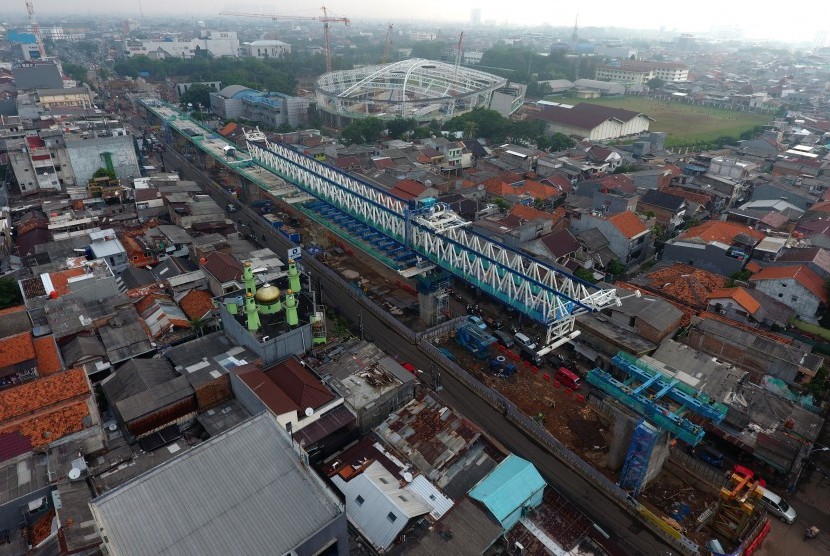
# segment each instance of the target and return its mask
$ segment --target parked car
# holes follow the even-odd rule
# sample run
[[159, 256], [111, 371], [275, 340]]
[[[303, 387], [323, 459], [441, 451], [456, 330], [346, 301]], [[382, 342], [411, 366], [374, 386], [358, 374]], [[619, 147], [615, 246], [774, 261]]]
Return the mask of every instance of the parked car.
[[536, 348], [536, 343], [532, 340], [526, 335], [518, 331], [514, 336], [515, 343], [521, 347], [535, 352]]
[[487, 328], [486, 324], [479, 316], [473, 315], [469, 315], [467, 318], [468, 322], [474, 325], [483, 330]]
[[528, 361], [534, 365], [539, 366], [542, 364], [542, 358], [538, 354], [535, 348], [535, 344], [531, 344], [533, 345], [533, 349], [526, 347], [523, 345], [519, 345], [520, 357], [525, 360]]
[[725, 460], [723, 454], [717, 450], [709, 446], [702, 445], [697, 447], [693, 450], [693, 454], [699, 459], [719, 469], [724, 467]]
[[493, 331], [493, 336], [496, 337], [498, 343], [507, 348], [512, 348], [515, 344], [510, 334], [504, 331], [500, 330]]
[[554, 379], [567, 388], [574, 390], [580, 389], [581, 384], [581, 379], [575, 373], [564, 367], [560, 367], [554, 374]]
[[770, 513], [774, 515], [787, 524], [792, 524], [795, 520], [797, 516], [796, 511], [783, 498], [771, 491], [763, 487], [757, 487], [762, 494], [761, 501]]

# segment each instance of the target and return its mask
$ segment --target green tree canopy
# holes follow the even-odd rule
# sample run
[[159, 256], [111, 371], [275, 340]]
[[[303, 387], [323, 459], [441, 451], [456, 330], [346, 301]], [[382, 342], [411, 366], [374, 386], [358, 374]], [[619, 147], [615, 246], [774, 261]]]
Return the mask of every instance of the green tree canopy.
[[322, 56], [318, 59], [313, 56], [293, 53], [291, 55], [277, 59], [264, 60], [252, 58], [214, 58], [201, 56], [188, 59], [170, 58], [159, 60], [152, 60], [146, 56], [134, 56], [116, 63], [114, 69], [121, 76], [134, 77], [143, 72], [149, 73], [150, 79], [160, 81], [169, 79], [180, 82], [197, 82], [209, 80], [219, 81], [226, 85], [237, 84], [263, 91], [277, 91], [288, 94], [294, 94], [296, 87], [296, 76], [305, 76], [318, 75], [324, 71]]
[[113, 180], [117, 179], [115, 172], [103, 167], [99, 167], [93, 174], [92, 178], [95, 179], [105, 177], [107, 177]]
[[663, 87], [667, 83], [663, 80], [658, 78], [652, 78], [646, 82], [646, 84], [649, 88], [654, 89], [659, 89]]
[[17, 283], [13, 278], [2, 278], [0, 281], [0, 309], [3, 309], [17, 306], [23, 303], [23, 299]]
[[368, 118], [357, 120], [345, 127], [341, 133], [341, 139], [345, 145], [349, 145], [357, 143], [374, 143], [379, 139], [386, 126], [384, 121], [374, 117], [368, 117]]
[[441, 41], [418, 41], [412, 45], [411, 57], [416, 58], [421, 58], [438, 61], [444, 59], [446, 54], [450, 49], [448, 43]]
[[201, 83], [194, 83], [180, 98], [181, 104], [185, 105], [192, 104], [192, 106], [196, 107], [200, 105], [204, 108], [208, 108], [210, 105], [210, 98], [209, 96], [212, 90], [209, 86]]

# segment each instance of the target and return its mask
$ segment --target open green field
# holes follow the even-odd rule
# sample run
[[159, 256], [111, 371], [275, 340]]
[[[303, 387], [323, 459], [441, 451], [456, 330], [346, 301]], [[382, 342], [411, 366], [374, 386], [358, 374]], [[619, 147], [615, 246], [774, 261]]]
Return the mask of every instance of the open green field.
[[684, 103], [658, 100], [637, 96], [612, 97], [593, 99], [584, 99], [556, 96], [549, 96], [545, 100], [570, 104], [576, 104], [582, 102], [603, 105], [643, 113], [654, 119], [650, 127], [650, 131], [662, 131], [668, 133], [667, 146], [683, 146], [712, 141], [721, 136], [730, 136], [738, 138], [740, 134], [757, 126], [770, 124], [773, 116], [690, 105]]

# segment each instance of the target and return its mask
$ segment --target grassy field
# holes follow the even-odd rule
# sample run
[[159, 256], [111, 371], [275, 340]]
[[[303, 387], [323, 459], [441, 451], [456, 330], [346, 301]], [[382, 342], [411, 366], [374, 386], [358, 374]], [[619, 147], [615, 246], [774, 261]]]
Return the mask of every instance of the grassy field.
[[613, 97], [594, 99], [584, 99], [550, 96], [546, 100], [571, 104], [585, 102], [640, 112], [654, 119], [650, 126], [650, 131], [662, 131], [668, 133], [667, 146], [682, 146], [711, 141], [721, 136], [731, 136], [737, 138], [742, 133], [756, 126], [769, 124], [772, 120], [771, 116], [706, 107], [695, 106], [678, 102], [657, 100], [636, 96]]

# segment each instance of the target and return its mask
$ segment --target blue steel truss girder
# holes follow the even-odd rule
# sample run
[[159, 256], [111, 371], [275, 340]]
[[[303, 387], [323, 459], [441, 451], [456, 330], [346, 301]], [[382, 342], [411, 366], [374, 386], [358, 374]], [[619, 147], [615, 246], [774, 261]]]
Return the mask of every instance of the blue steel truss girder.
[[406, 202], [387, 193], [282, 145], [269, 143], [267, 149], [249, 141], [248, 146], [254, 160], [261, 165], [276, 172], [317, 197], [398, 239], [408, 238], [410, 247], [424, 257], [549, 327], [548, 336], [563, 337], [572, 331], [574, 315], [583, 312], [595, 311], [618, 302], [615, 289], [590, 291], [596, 287], [550, 266], [482, 236], [460, 227], [439, 231], [433, 229], [427, 219], [411, 216], [407, 227], [408, 208]]
[[270, 144], [268, 149], [251, 142], [247, 142], [248, 149], [255, 161], [260, 165], [274, 172], [342, 211], [390, 236], [403, 240], [405, 236], [405, 222], [403, 215], [407, 207], [406, 201], [335, 169], [285, 146], [277, 144]]
[[[538, 321], [548, 325], [547, 342], [550, 346], [553, 339], [573, 337], [573, 318], [577, 313], [597, 310], [619, 303], [615, 289], [590, 291], [594, 287], [558, 269], [467, 230], [446, 229], [438, 233], [435, 229], [413, 222], [407, 201], [282, 145], [265, 143], [267, 148], [248, 140], [247, 147], [252, 160], [258, 165], [289, 181], [314, 197], [322, 200], [413, 249], [417, 254], [446, 269]], [[176, 111], [153, 99], [141, 99], [144, 105], [197, 147], [207, 151], [194, 135], [196, 129], [205, 132], [199, 124], [179, 115], [169, 116]], [[217, 161], [257, 183], [256, 177], [222, 157], [211, 154]], [[440, 258], [453, 245], [452, 263]], [[416, 260], [416, 255], [408, 254], [409, 259]]]

